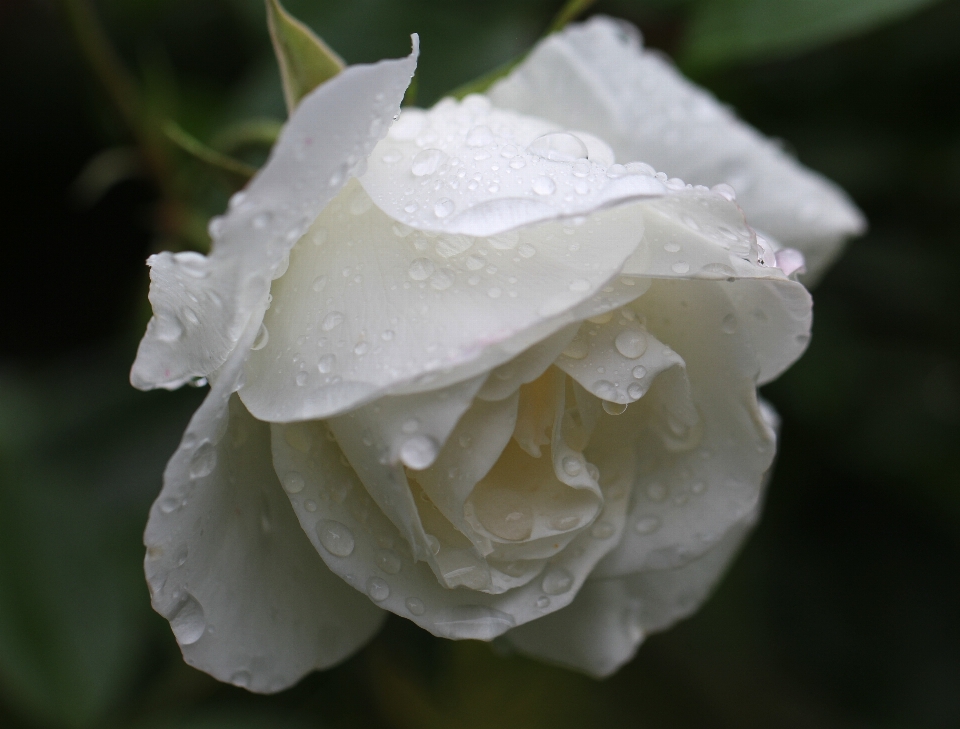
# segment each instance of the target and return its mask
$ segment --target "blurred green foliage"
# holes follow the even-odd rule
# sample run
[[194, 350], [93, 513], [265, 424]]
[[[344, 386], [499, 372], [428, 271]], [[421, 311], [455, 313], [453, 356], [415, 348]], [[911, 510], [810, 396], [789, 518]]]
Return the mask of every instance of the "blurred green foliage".
[[[162, 131], [171, 122], [205, 148], [255, 166], [262, 162], [286, 110], [261, 0], [102, 0], [94, 7], [134, 89], [105, 91], [85, 66], [63, 8], [85, 3], [0, 2], [0, 96], [4, 97], [3, 286], [4, 333], [0, 358], [0, 727], [238, 728], [273, 727], [544, 727], [757, 727], [957, 727], [960, 723], [960, 494], [956, 452], [960, 434], [960, 293], [952, 275], [960, 266], [956, 222], [960, 185], [960, 0], [601, 0], [590, 9], [638, 22], [649, 44], [678, 57], [683, 67], [768, 134], [785, 138], [801, 160], [843, 184], [869, 216], [872, 232], [854, 244], [817, 290], [815, 336], [807, 356], [765, 392], [784, 416], [783, 442], [764, 520], [717, 593], [697, 616], [646, 643], [637, 659], [605, 683], [501, 653], [497, 645], [440, 641], [397, 617], [358, 656], [275, 697], [260, 697], [220, 684], [184, 665], [165, 620], [152, 613], [142, 575], [141, 533], [165, 463], [202, 392], [136, 393], [125, 380], [146, 316], [144, 256], [157, 248], [206, 246], [205, 223], [242, 179], [200, 161]], [[548, 27], [562, 4], [556, 0], [489, 0], [483, 4], [434, 0], [288, 0], [286, 6], [350, 63], [408, 54], [411, 31], [422, 36], [417, 98], [421, 106], [523, 53]]]

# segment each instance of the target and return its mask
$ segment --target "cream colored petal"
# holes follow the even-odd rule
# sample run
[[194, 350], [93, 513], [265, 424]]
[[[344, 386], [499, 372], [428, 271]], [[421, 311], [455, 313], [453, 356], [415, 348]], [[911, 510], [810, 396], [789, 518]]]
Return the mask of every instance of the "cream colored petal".
[[131, 382], [140, 389], [175, 388], [195, 378], [207, 377], [224, 363], [268, 294], [271, 279], [282, 274], [289, 251], [327, 203], [336, 195], [350, 176], [362, 172], [364, 162], [378, 140], [386, 134], [417, 64], [418, 46], [414, 36], [414, 50], [408, 58], [349, 67], [304, 98], [284, 128], [267, 163], [242, 192], [232, 197], [229, 211], [211, 221], [212, 253], [207, 257], [194, 253], [161, 253], [150, 257], [151, 275], [150, 300], [154, 310], [131, 373]]
[[520, 66], [490, 90], [489, 96], [497, 106], [539, 116], [563, 127], [582, 129], [597, 135], [612, 146], [620, 163], [641, 160], [672, 176], [700, 185], [731, 184], [751, 223], [789, 247], [801, 250], [806, 258], [810, 281], [818, 277], [838, 252], [845, 238], [863, 232], [865, 219], [841, 189], [824, 177], [802, 166], [774, 143], [746, 124], [709, 93], [688, 81], [659, 53], [643, 50], [637, 30], [626, 23], [596, 16], [585, 23], [573, 25], [541, 42]]
[[646, 317], [648, 329], [685, 359], [695, 417], [690, 419], [686, 401], [673, 397], [655, 381], [649, 392], [622, 415], [601, 420], [591, 441], [608, 448], [620, 438], [621, 448], [635, 451], [634, 490], [629, 521], [620, 544], [597, 569], [596, 576], [621, 576], [648, 569], [665, 569], [679, 566], [710, 550], [731, 530], [752, 517], [759, 505], [764, 477], [775, 453], [775, 434], [757, 403], [756, 384], [759, 365], [744, 330], [728, 325], [735, 309], [728, 292], [750, 282], [657, 281], [634, 305], [637, 315]]
[[623, 206], [598, 213], [584, 221], [548, 222], [495, 239], [443, 235], [429, 236], [398, 224], [373, 206], [360, 185], [352, 184], [323, 211], [310, 231], [292, 251], [288, 271], [272, 285], [272, 305], [263, 321], [269, 339], [247, 362], [243, 402], [260, 419], [276, 422], [335, 416], [384, 395], [434, 390], [490, 371], [582, 317], [628, 300], [630, 287], [610, 282], [642, 238], [642, 219], [634, 206]]
[[165, 471], [163, 490], [152, 508], [144, 539], [147, 549], [145, 567], [154, 608], [168, 619], [188, 663], [218, 678], [257, 692], [275, 692], [291, 686], [309, 671], [334, 666], [362, 646], [379, 627], [385, 614], [353, 591], [326, 567], [301, 531], [272, 467], [269, 427], [251, 417], [236, 397], [225, 403], [223, 392], [216, 387], [189, 425], [182, 444]]
[[376, 204], [392, 218], [420, 230], [477, 236], [495, 236], [517, 228], [552, 219], [586, 215], [616, 203], [666, 194], [668, 190], [649, 168], [635, 171], [609, 166], [609, 147], [599, 139], [589, 139], [594, 159], [587, 144], [574, 134], [542, 119], [493, 108], [484, 96], [469, 96], [460, 103], [448, 97], [428, 111], [408, 108], [374, 152], [361, 182]]
[[644, 638], [651, 633], [662, 630], [696, 611], [709, 595], [736, 552], [747, 531], [745, 527], [730, 531], [722, 541], [701, 557], [679, 568], [649, 571], [617, 579], [589, 580], [570, 606], [538, 620], [511, 630], [503, 637], [523, 654], [581, 671], [598, 678], [610, 676], [632, 658]]

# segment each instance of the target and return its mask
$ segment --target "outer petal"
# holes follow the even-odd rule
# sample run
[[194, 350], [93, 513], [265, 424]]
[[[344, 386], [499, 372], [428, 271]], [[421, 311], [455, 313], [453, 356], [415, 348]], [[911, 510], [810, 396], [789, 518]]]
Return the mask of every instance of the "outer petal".
[[602, 445], [621, 438], [621, 448], [635, 447], [634, 491], [628, 527], [619, 546], [598, 567], [594, 576], [622, 576], [642, 570], [675, 568], [712, 549], [729, 531], [752, 519], [760, 500], [763, 480], [775, 453], [775, 435], [756, 400], [757, 359], [742, 328], [738, 327], [727, 291], [750, 282], [657, 281], [633, 307], [637, 315], [645, 317], [650, 331], [673, 347], [684, 359], [695, 413], [692, 421], [684, 403], [660, 386], [663, 374], [637, 403], [630, 405], [613, 430], [602, 419], [593, 440]]
[[784, 245], [803, 251], [811, 279], [819, 275], [838, 251], [843, 239], [864, 231], [864, 217], [836, 185], [804, 167], [718, 102], [714, 97], [685, 79], [671, 64], [656, 53], [643, 50], [636, 28], [601, 16], [546, 38], [512, 74], [488, 92], [495, 105], [539, 116], [568, 128], [583, 129], [600, 137], [612, 146], [620, 163], [638, 159], [698, 185], [731, 184], [752, 225], [768, 233]]
[[224, 363], [249, 321], [268, 293], [270, 279], [283, 273], [289, 251], [324, 206], [336, 195], [351, 174], [361, 173], [367, 156], [389, 127], [416, 66], [418, 43], [415, 36], [413, 53], [407, 58], [349, 67], [303, 99], [285, 127], [266, 164], [244, 191], [234, 196], [227, 214], [210, 222], [213, 250], [208, 258], [195, 253], [163, 253], [150, 257], [151, 279], [150, 298], [154, 311], [130, 375], [136, 388], [176, 388], [193, 378], [208, 376]]
[[734, 308], [724, 326], [737, 328], [744, 333], [758, 359], [760, 385], [776, 378], [803, 353], [809, 341], [812, 321], [812, 304], [809, 294], [803, 286], [787, 278], [778, 267], [757, 262], [759, 252], [754, 234], [746, 224], [738, 207], [717, 193], [693, 189], [639, 205], [644, 218], [644, 243], [625, 264], [623, 273], [629, 276], [683, 279], [725, 280], [733, 285], [724, 288]]
[[477, 236], [491, 236], [544, 220], [585, 214], [625, 200], [664, 195], [668, 190], [650, 167], [632, 171], [621, 167], [608, 170], [607, 146], [596, 140], [603, 150], [590, 159], [588, 146], [580, 139], [541, 119], [491, 107], [488, 98], [473, 95], [460, 103], [446, 98], [428, 111], [406, 110], [371, 156], [369, 167], [361, 182], [376, 204], [391, 217], [417, 229]]
[[664, 629], [693, 613], [706, 599], [736, 552], [748, 530], [741, 527], [728, 533], [723, 540], [701, 557], [679, 568], [649, 571], [618, 579], [589, 580], [569, 607], [509, 631], [504, 638], [522, 653], [582, 671], [598, 678], [609, 676], [633, 657], [645, 636]]
[[607, 292], [607, 286], [642, 239], [642, 219], [635, 204], [600, 211], [579, 222], [547, 222], [496, 238], [423, 234], [396, 223], [376, 207], [359, 185], [351, 185], [321, 213], [311, 230], [292, 251], [289, 269], [272, 287], [273, 304], [263, 321], [270, 340], [249, 359], [241, 397], [256, 418], [276, 422], [331, 417], [386, 394], [432, 390], [488, 372], [576, 320], [628, 300], [634, 288], [617, 284]]
[[[312, 669], [329, 667], [350, 655], [371, 637], [382, 623], [383, 613], [348, 587], [323, 564], [297, 524], [271, 465], [269, 427], [251, 417], [236, 397], [227, 402], [231, 388], [229, 379], [221, 379], [193, 418], [181, 445], [165, 471], [163, 491], [152, 508], [144, 540], [147, 547], [145, 567], [155, 609], [169, 619], [188, 663], [218, 678], [262, 693], [287, 688]], [[235, 379], [238, 367], [230, 361]]]

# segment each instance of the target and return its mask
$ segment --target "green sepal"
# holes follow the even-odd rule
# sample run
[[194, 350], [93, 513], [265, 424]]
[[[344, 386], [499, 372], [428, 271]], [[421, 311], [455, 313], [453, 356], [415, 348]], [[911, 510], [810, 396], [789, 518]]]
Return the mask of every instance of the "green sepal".
[[292, 112], [302, 98], [319, 85], [336, 75], [345, 67], [344, 61], [309, 28], [286, 11], [277, 0], [266, 0], [268, 27], [280, 70], [284, 95], [288, 112]]

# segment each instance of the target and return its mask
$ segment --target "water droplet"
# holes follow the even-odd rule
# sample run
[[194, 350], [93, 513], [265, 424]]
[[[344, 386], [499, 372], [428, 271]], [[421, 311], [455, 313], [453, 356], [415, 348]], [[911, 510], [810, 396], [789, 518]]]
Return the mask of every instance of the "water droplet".
[[427, 149], [418, 153], [412, 161], [411, 172], [414, 176], [422, 177], [431, 174], [435, 171], [446, 156], [440, 149]]
[[353, 351], [356, 355], [361, 356], [365, 354], [369, 349], [369, 344], [365, 341], [361, 341], [356, 344]]
[[247, 193], [242, 191], [238, 191], [231, 196], [228, 202], [229, 209], [234, 209], [238, 207], [243, 204], [247, 197]]
[[388, 549], [379, 552], [376, 559], [378, 567], [387, 574], [397, 574], [401, 569], [402, 564], [401, 559], [397, 553]]
[[536, 607], [542, 609], [546, 609], [550, 604], [550, 598], [546, 596], [540, 596], [536, 601]]
[[439, 218], [445, 218], [455, 211], [455, 204], [450, 198], [442, 198], [435, 203], [434, 208], [434, 214]]
[[492, 248], [499, 250], [511, 250], [517, 247], [520, 239], [520, 235], [518, 231], [508, 231], [488, 238], [488, 242]]
[[583, 141], [574, 135], [566, 132], [554, 132], [545, 134], [535, 139], [528, 147], [528, 151], [543, 158], [556, 161], [571, 162], [587, 158], [588, 154], [587, 148]]
[[631, 383], [627, 388], [627, 393], [629, 398], [634, 401], [642, 397], [644, 393], [644, 388], [638, 383]]
[[344, 319], [344, 315], [338, 311], [332, 311], [323, 319], [322, 326], [323, 331], [331, 331], [342, 323]]
[[554, 516], [549, 523], [551, 528], [558, 531], [567, 531], [574, 528], [580, 524], [580, 518], [576, 516]]
[[582, 470], [582, 462], [578, 457], [570, 455], [572, 456], [567, 456], [562, 459], [562, 468], [566, 474], [572, 477], [578, 476]]
[[734, 314], [727, 314], [723, 319], [721, 325], [722, 331], [727, 334], [732, 334], [736, 332], [738, 327], [738, 323]]
[[423, 470], [433, 463], [437, 456], [439, 448], [435, 440], [429, 436], [417, 435], [406, 440], [400, 449], [399, 456], [403, 464], [414, 470]]
[[556, 190], [556, 184], [552, 179], [546, 176], [539, 176], [533, 180], [532, 187], [533, 190], [536, 194], [545, 196], [553, 194]]
[[371, 577], [366, 584], [366, 590], [371, 599], [377, 602], [380, 602], [387, 599], [390, 594], [390, 588], [387, 582], [381, 578]]
[[548, 595], [560, 595], [570, 590], [574, 583], [574, 579], [570, 572], [561, 567], [551, 567], [546, 573], [543, 578], [541, 585], [542, 590]]
[[580, 360], [586, 358], [589, 352], [589, 346], [587, 340], [583, 338], [577, 337], [562, 352], [563, 355], [572, 359]]
[[267, 344], [269, 340], [269, 333], [265, 325], [262, 322], [261, 324], [254, 342], [250, 349], [253, 351], [257, 351], [263, 349]]
[[199, 602], [189, 593], [185, 593], [185, 597], [177, 606], [175, 610], [168, 618], [178, 643], [182, 646], [190, 645], [197, 642], [206, 630], [206, 624], [203, 609]]
[[637, 534], [644, 535], [651, 534], [657, 531], [660, 527], [662, 522], [660, 518], [653, 515], [640, 517], [635, 524], [634, 530]]
[[408, 274], [414, 281], [421, 281], [430, 277], [435, 272], [435, 265], [430, 259], [424, 258], [416, 258], [410, 264], [408, 270]]
[[616, 529], [611, 523], [604, 521], [599, 521], [591, 528], [591, 536], [597, 539], [608, 539], [615, 533]]
[[648, 342], [646, 335], [642, 332], [635, 330], [624, 330], [618, 334], [615, 340], [615, 346], [619, 353], [625, 357], [631, 359], [636, 359], [643, 355], [647, 348]]
[[633, 377], [637, 379], [642, 379], [646, 376], [647, 372], [646, 367], [639, 365], [633, 368], [632, 373]]
[[212, 473], [217, 464], [217, 453], [214, 445], [210, 441], [205, 441], [194, 451], [189, 468], [189, 474], [192, 479], [202, 478]]
[[315, 529], [317, 535], [323, 547], [334, 556], [346, 557], [353, 553], [355, 545], [354, 536], [348, 527], [337, 521], [328, 519], [324, 519], [317, 522]]
[[307, 383], [308, 379], [308, 375], [306, 371], [301, 371], [295, 376], [295, 381], [298, 386], [303, 386]]
[[497, 287], [492, 287], [487, 291], [488, 297], [495, 299], [500, 297], [502, 293], [501, 289]]
[[401, 427], [401, 431], [406, 434], [411, 434], [415, 433], [419, 430], [420, 424], [419, 420], [416, 418], [410, 418], [403, 423]]
[[381, 159], [388, 164], [393, 164], [401, 160], [404, 155], [398, 150], [391, 150], [384, 154]]
[[327, 276], [321, 275], [314, 279], [311, 287], [314, 292], [318, 292], [322, 291], [325, 286], [327, 281]]
[[599, 380], [594, 383], [593, 388], [594, 394], [603, 400], [608, 400], [613, 401], [617, 396], [617, 390], [613, 383], [606, 380]]
[[165, 514], [169, 514], [177, 510], [181, 505], [181, 501], [172, 497], [166, 497], [159, 502], [160, 511]]
[[175, 318], [166, 316], [159, 317], [155, 317], [154, 321], [153, 330], [158, 340], [165, 342], [175, 342], [183, 335], [183, 328], [179, 321]]
[[569, 290], [576, 293], [584, 293], [590, 290], [591, 286], [590, 281], [580, 278], [572, 280], [569, 286]]
[[336, 356], [333, 354], [327, 354], [320, 357], [317, 367], [320, 373], [325, 374], [329, 373], [335, 365], [336, 361]]
[[262, 212], [255, 216], [252, 221], [253, 228], [261, 229], [265, 228], [271, 221], [273, 217], [270, 212]]
[[395, 334], [392, 330], [387, 329], [382, 332], [380, 336], [385, 341], [390, 341], [394, 338]]
[[438, 539], [434, 536], [430, 534], [426, 534], [426, 543], [429, 550], [431, 554], [435, 555], [439, 553], [440, 549], [440, 543]]
[[299, 473], [295, 471], [291, 471], [285, 475], [282, 483], [284, 488], [288, 493], [293, 494], [298, 493], [303, 490], [305, 483], [303, 476]]
[[666, 252], [673, 253], [679, 252], [681, 250], [681, 246], [676, 243], [669, 243], [664, 245], [664, 249]]
[[415, 597], [410, 597], [406, 599], [405, 604], [410, 613], [415, 616], [420, 616], [424, 614], [425, 608], [423, 601]]
[[304, 506], [307, 511], [312, 513], [316, 511], [318, 507], [317, 503], [312, 500], [307, 500], [304, 502]]
[[466, 144], [471, 147], [481, 147], [489, 145], [493, 142], [494, 136], [491, 130], [486, 125], [477, 125], [466, 135]]
[[684, 274], [688, 272], [690, 267], [688, 263], [680, 261], [673, 264], [672, 263], [671, 270], [678, 274]]
[[311, 240], [315, 246], [321, 246], [327, 240], [328, 236], [328, 230], [323, 227], [319, 227], [314, 229], [311, 235]]
[[624, 403], [622, 404], [606, 400], [602, 400], [602, 404], [603, 410], [610, 415], [622, 415], [627, 409], [628, 405]]

